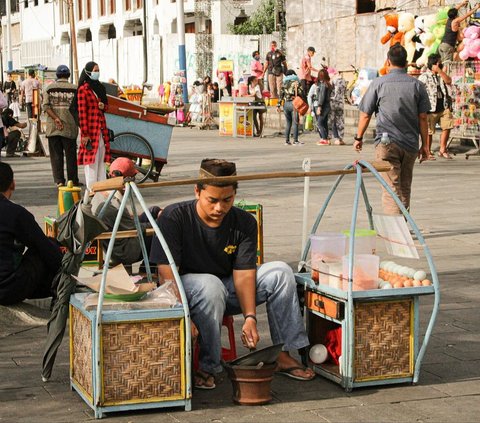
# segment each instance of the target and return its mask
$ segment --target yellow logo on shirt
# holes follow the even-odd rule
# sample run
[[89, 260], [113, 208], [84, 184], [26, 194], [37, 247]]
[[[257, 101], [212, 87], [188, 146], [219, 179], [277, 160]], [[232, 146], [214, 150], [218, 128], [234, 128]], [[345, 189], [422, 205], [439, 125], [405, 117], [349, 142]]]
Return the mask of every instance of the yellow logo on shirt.
[[229, 246], [225, 247], [224, 251], [228, 254], [232, 254], [236, 251], [237, 247], [238, 246], [232, 245], [227, 245]]

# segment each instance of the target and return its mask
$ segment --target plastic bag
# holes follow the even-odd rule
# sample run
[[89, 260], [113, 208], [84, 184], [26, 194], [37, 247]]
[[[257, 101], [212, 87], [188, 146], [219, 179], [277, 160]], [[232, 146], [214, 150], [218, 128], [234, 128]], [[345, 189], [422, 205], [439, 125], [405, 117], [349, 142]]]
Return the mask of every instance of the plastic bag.
[[146, 301], [153, 301], [157, 303], [163, 307], [173, 307], [179, 303], [176, 293], [176, 285], [174, 281], [168, 280], [163, 284], [154, 290], [149, 292], [146, 297]]
[[305, 130], [309, 130], [309, 131], [313, 130], [313, 118], [311, 114], [307, 114], [305, 118], [305, 122], [304, 126]]

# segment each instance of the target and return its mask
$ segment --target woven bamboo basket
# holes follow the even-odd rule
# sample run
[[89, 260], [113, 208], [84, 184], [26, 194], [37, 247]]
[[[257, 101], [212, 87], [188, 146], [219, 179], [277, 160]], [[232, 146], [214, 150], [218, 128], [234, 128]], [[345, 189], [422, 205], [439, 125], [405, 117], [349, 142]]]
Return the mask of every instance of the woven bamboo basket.
[[360, 381], [375, 380], [389, 378], [408, 377], [413, 375], [414, 342], [413, 315], [413, 299], [376, 302], [359, 302], [355, 304], [354, 363], [354, 381]]
[[[102, 385], [101, 406], [153, 402], [180, 399], [185, 397], [183, 338], [183, 318], [171, 318], [169, 319], [144, 321], [137, 320], [102, 323], [102, 332], [100, 365]], [[93, 401], [94, 372], [92, 348], [94, 335], [92, 321], [77, 309], [71, 306], [71, 378], [81, 389], [86, 397]]]

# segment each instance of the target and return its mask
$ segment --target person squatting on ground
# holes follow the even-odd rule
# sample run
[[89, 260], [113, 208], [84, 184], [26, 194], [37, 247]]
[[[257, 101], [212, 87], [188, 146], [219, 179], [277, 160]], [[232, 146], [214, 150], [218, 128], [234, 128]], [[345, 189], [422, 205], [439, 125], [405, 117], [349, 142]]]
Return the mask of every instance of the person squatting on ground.
[[[248, 85], [249, 95], [254, 97], [255, 103], [259, 106], [264, 105], [264, 101], [259, 81], [260, 81], [257, 77], [252, 75], [248, 79]], [[264, 115], [266, 111], [266, 107], [264, 110], [254, 109], [253, 112], [253, 121], [255, 130], [254, 137], [261, 137], [263, 133], [264, 123]]]
[[[69, 109], [76, 92], [77, 86], [69, 82], [70, 72], [69, 68], [63, 64], [57, 67], [56, 74], [57, 80], [53, 83], [47, 86], [44, 92], [43, 103], [43, 108], [47, 115], [47, 119], [46, 134], [48, 141], [53, 178], [57, 187], [64, 186], [66, 182], [71, 180], [75, 186], [79, 185], [77, 158], [77, 145], [78, 127]], [[64, 168], [64, 159], [65, 159], [67, 171], [67, 180], [65, 179]]]
[[280, 107], [283, 101], [283, 111], [286, 119], [285, 138], [285, 145], [291, 145], [290, 138], [290, 134], [293, 124], [293, 145], [302, 145], [298, 138], [299, 134], [299, 113], [295, 109], [293, 105], [293, 100], [297, 95], [302, 97], [303, 93], [300, 81], [294, 70], [290, 69], [287, 71], [281, 88], [279, 102], [277, 106], [277, 112], [280, 113]]
[[[116, 239], [111, 258], [113, 266], [119, 264], [130, 265], [143, 260], [139, 237]], [[109, 170], [109, 177], [134, 177], [138, 172], [135, 168], [134, 163], [129, 158], [121, 157], [114, 160], [111, 164]], [[101, 219], [106, 225], [111, 232], [113, 229], [123, 196], [121, 192], [117, 191], [111, 201], [106, 207]], [[133, 215], [127, 204], [122, 216], [118, 230], [122, 231], [131, 230], [136, 230]], [[95, 194], [92, 200], [92, 210], [95, 215], [98, 216], [111, 192], [109, 191], [103, 191]], [[152, 238], [145, 235], [145, 230], [152, 227], [144, 212], [139, 217], [147, 251], [149, 255]], [[148, 209], [155, 219], [160, 215], [162, 209], [157, 206], [153, 206]], [[102, 241], [102, 246], [105, 251], [108, 247], [109, 240]]]
[[449, 87], [451, 83], [451, 78], [443, 69], [443, 65], [439, 54], [433, 54], [428, 57], [427, 70], [419, 76], [419, 80], [424, 84], [430, 101], [431, 108], [428, 114], [428, 135], [426, 148], [429, 153], [428, 160], [435, 160], [432, 151], [432, 139], [435, 132], [435, 126], [439, 123], [442, 130], [440, 138], [440, 148], [438, 154], [439, 158], [452, 159], [447, 150], [447, 145], [450, 134], [450, 130], [454, 127], [454, 122], [451, 108], [452, 104]]
[[[4, 128], [3, 120], [0, 117], [0, 152], [6, 144], [6, 128]], [[4, 95], [2, 91], [0, 89], [0, 110], [2, 110], [8, 106], [7, 99]]]
[[327, 69], [321, 69], [318, 74], [316, 83], [312, 85], [308, 94], [308, 104], [310, 109], [314, 114], [317, 124], [317, 129], [321, 139], [317, 142], [317, 145], [330, 145], [330, 141], [328, 139], [328, 118], [330, 111], [330, 101], [331, 93], [333, 89]]
[[[157, 221], [166, 240], [178, 269], [186, 294], [193, 324], [198, 328], [200, 349], [199, 368], [195, 375], [195, 387], [203, 389], [215, 388], [215, 375], [221, 372], [221, 323], [224, 315], [243, 314], [242, 341], [247, 348], [255, 348], [259, 340], [257, 325], [256, 306], [266, 302], [271, 337], [274, 344], [285, 343], [279, 358], [277, 370], [290, 377], [301, 380], [311, 380], [314, 376], [313, 370], [304, 367], [290, 355], [289, 351], [305, 347], [309, 344], [300, 312], [294, 275], [290, 267], [282, 262], [272, 262], [256, 267], [257, 243], [257, 224], [255, 218], [247, 212], [233, 206], [238, 185], [236, 181], [228, 182], [198, 183], [195, 187], [195, 199], [167, 206]], [[216, 159], [204, 159], [201, 164], [200, 178], [236, 175], [236, 167], [234, 163]], [[150, 258], [152, 263], [157, 263], [161, 283], [175, 279], [159, 240], [155, 237], [152, 243]]]
[[284, 77], [284, 69], [287, 69], [287, 65], [285, 56], [281, 50], [277, 49], [277, 42], [272, 40], [271, 45], [271, 50], [267, 53], [266, 58], [264, 65], [264, 73], [268, 71], [268, 80], [269, 90], [271, 94], [271, 98], [278, 98], [281, 91], [283, 81]]
[[[375, 156], [376, 160], [388, 162], [393, 168], [389, 171], [381, 175], [396, 194], [407, 210], [410, 206], [411, 188], [414, 164], [418, 155], [420, 162], [428, 159], [427, 141], [428, 133], [427, 113], [431, 108], [427, 92], [423, 83], [406, 74], [407, 58], [407, 53], [404, 47], [398, 43], [389, 49], [387, 56], [388, 74], [372, 81], [359, 105], [360, 117], [354, 144], [354, 149], [361, 151], [363, 143], [363, 136], [368, 127], [372, 114], [376, 112], [376, 123]], [[400, 214], [400, 210], [392, 197], [383, 189], [382, 203], [384, 214]], [[419, 134], [421, 138], [421, 147], [419, 151]]]
[[21, 88], [24, 94], [24, 98], [27, 112], [28, 119], [33, 118], [33, 95], [34, 89], [39, 89], [39, 82], [36, 78], [35, 70], [29, 68], [27, 80], [26, 78], [21, 84]]
[[18, 144], [22, 137], [22, 134], [20, 130], [27, 127], [27, 123], [25, 122], [22, 123], [16, 120], [13, 116], [14, 113], [12, 109], [6, 108], [1, 115], [1, 119], [3, 124], [3, 128], [1, 128], [6, 136], [5, 140], [6, 148], [6, 157], [15, 157], [15, 152], [17, 149]]
[[466, 0], [452, 8], [450, 8], [447, 13], [448, 18], [446, 23], [445, 30], [442, 40], [438, 48], [438, 52], [441, 56], [442, 62], [450, 61], [454, 60], [454, 55], [456, 51], [456, 46], [461, 37], [459, 33], [460, 28], [460, 24], [474, 13], [480, 8], [480, 4], [478, 4], [469, 12], [461, 16], [458, 16], [460, 9], [468, 4], [468, 0]]
[[311, 59], [315, 54], [315, 47], [308, 47], [305, 55], [302, 59], [300, 65], [299, 72], [299, 76], [301, 83], [303, 94], [302, 98], [307, 102], [307, 96], [309, 92], [311, 86], [313, 82], [313, 78], [312, 77], [311, 72], [318, 72], [318, 70], [312, 67]]
[[15, 190], [15, 183], [13, 171], [9, 164], [0, 161], [0, 223], [0, 305], [7, 305], [20, 302], [25, 299], [44, 298], [52, 296], [52, 280], [60, 267], [62, 257], [59, 247], [51, 240], [47, 238], [35, 220], [34, 216], [23, 207], [12, 202], [11, 198]]
[[334, 145], [343, 145], [345, 144], [343, 140], [344, 136], [345, 123], [344, 112], [345, 95], [347, 84], [344, 78], [334, 70], [333, 72], [334, 78], [332, 82], [333, 89], [331, 93], [330, 102], [331, 110], [328, 119], [328, 123], [329, 133], [333, 134], [333, 139]]
[[88, 62], [82, 72], [79, 79], [77, 93], [72, 103], [78, 107], [78, 122], [80, 130], [81, 141], [78, 153], [78, 165], [84, 165], [86, 184], [87, 189], [91, 189], [94, 182], [101, 181], [106, 179], [105, 162], [110, 162], [110, 141], [104, 112], [107, 107], [107, 99], [106, 90], [99, 80], [100, 73], [98, 65], [94, 62]]

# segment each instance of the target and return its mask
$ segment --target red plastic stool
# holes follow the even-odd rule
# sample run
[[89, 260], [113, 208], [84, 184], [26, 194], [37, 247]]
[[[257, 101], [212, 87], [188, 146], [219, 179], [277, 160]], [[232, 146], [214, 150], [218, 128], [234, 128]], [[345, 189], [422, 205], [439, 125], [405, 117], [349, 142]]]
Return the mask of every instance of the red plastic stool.
[[[223, 361], [229, 361], [233, 360], [237, 358], [236, 349], [235, 335], [234, 330], [234, 321], [233, 316], [224, 315], [222, 325], [226, 327], [228, 331], [229, 348], [222, 347], [221, 353]], [[194, 346], [193, 363], [193, 367], [196, 371], [198, 369], [199, 359], [199, 345], [197, 341]]]

